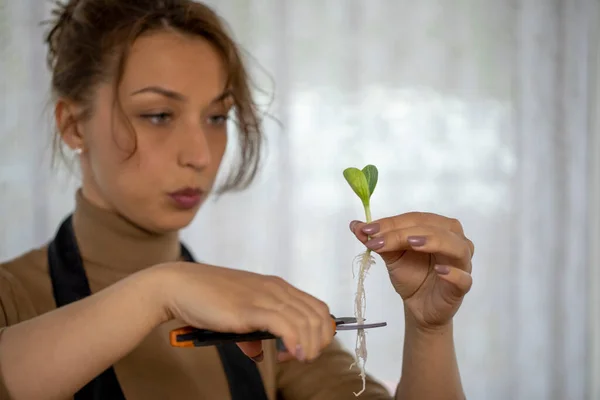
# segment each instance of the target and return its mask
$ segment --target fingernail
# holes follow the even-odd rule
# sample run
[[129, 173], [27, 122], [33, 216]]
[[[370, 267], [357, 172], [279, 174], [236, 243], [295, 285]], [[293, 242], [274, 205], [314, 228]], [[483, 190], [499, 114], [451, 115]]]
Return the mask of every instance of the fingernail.
[[318, 358], [320, 355], [319, 353], [316, 357], [315, 355], [315, 358], [307, 360], [306, 359], [306, 363], [311, 364], [315, 362]]
[[446, 275], [450, 273], [450, 267], [445, 265], [435, 265], [434, 268], [437, 273], [441, 275]]
[[351, 231], [354, 231], [354, 227], [361, 221], [354, 220], [350, 222], [349, 227]]
[[304, 361], [305, 359], [305, 355], [302, 347], [299, 343], [296, 347], [296, 358], [300, 361]]
[[368, 235], [372, 235], [378, 233], [380, 230], [380, 225], [377, 223], [373, 223], [375, 224], [370, 224], [366, 225], [361, 228], [362, 232]]
[[262, 350], [257, 356], [253, 357], [251, 357], [253, 361], [257, 362], [258, 363], [263, 361], [264, 357], [264, 353]]
[[383, 247], [385, 243], [384, 242], [384, 238], [382, 237], [377, 237], [379, 238], [374, 238], [366, 242], [365, 245], [368, 248], [372, 250], [377, 250]]
[[426, 239], [425, 237], [419, 236], [410, 236], [412, 237], [408, 237], [407, 240], [410, 245], [415, 247], [419, 247], [425, 245], [427, 240]]
[[282, 339], [281, 338], [277, 338], [276, 341], [276, 347], [279, 353], [280, 352], [288, 352], [286, 347]]

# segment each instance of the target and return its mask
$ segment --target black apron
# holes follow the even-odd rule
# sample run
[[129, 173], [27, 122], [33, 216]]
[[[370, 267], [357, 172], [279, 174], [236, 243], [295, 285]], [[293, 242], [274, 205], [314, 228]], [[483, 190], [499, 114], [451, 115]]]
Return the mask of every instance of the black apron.
[[[50, 244], [48, 250], [48, 262], [54, 297], [57, 307], [66, 305], [91, 295], [91, 292], [72, 226], [72, 216], [68, 216], [62, 223], [54, 239]], [[217, 345], [218, 352], [227, 378], [232, 400], [267, 400], [265, 389], [256, 364], [241, 351], [237, 345], [233, 344]], [[124, 396], [113, 368], [110, 367], [85, 386], [73, 396], [75, 400], [125, 400]], [[193, 256], [183, 244], [181, 244], [182, 257], [185, 261], [194, 262]]]

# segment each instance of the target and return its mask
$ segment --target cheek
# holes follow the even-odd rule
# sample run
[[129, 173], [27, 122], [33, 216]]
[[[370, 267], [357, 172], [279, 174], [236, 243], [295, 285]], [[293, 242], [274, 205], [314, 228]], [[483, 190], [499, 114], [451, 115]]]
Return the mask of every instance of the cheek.
[[128, 130], [124, 120], [115, 116], [111, 106], [103, 104], [98, 106], [94, 115], [87, 123], [85, 135], [89, 142], [90, 154], [90, 158], [97, 162], [105, 162], [113, 164], [118, 160], [125, 160], [134, 148], [135, 140], [133, 133]]
[[228, 139], [228, 135], [225, 133], [216, 135], [209, 140], [208, 143], [210, 149], [211, 159], [211, 172], [214, 178], [219, 168], [225, 152], [226, 150]]
[[95, 121], [89, 121], [94, 128], [88, 130], [90, 139], [89, 160], [89, 167], [93, 180], [103, 193], [110, 197], [139, 197], [145, 194], [144, 187], [151, 186], [152, 169], [158, 169], [152, 165], [156, 163], [154, 157], [142, 157], [147, 151], [147, 144], [135, 135], [126, 124], [120, 122], [110, 123], [108, 118], [103, 119], [99, 118]]
[[137, 146], [134, 155], [124, 163], [127, 169], [128, 178], [137, 181], [136, 186], [145, 185], [149, 187], [144, 191], [160, 189], [162, 185], [169, 181], [168, 176], [174, 172], [174, 168], [177, 164], [176, 162], [177, 158], [176, 154], [170, 146], [163, 142], [154, 140], [148, 135], [140, 133], [137, 138]]
[[228, 135], [225, 133], [218, 135], [213, 139], [209, 145], [211, 146], [211, 154], [214, 158], [217, 164], [220, 163], [226, 149], [228, 140]]

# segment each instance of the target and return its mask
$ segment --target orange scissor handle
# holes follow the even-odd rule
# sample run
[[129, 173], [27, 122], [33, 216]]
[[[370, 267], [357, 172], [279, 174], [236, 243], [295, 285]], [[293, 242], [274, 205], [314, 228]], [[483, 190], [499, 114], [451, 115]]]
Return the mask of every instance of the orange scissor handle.
[[195, 347], [193, 340], [189, 340], [183, 341], [178, 340], [179, 337], [190, 334], [196, 331], [197, 329], [191, 326], [185, 326], [180, 328], [172, 330], [170, 333], [170, 342], [171, 346], [176, 347]]

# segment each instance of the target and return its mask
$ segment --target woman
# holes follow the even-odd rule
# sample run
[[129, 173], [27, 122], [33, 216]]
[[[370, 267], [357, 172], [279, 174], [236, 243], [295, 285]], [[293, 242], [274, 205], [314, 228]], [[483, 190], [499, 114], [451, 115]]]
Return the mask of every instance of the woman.
[[[187, 0], [73, 0], [55, 10], [57, 18], [47, 37], [55, 103], [56, 138], [78, 154], [83, 177], [74, 214], [66, 219], [49, 245], [32, 251], [0, 266], [0, 398], [22, 399], [200, 399], [284, 399], [288, 400], [349, 399], [362, 387], [358, 371], [348, 369], [354, 359], [333, 340], [329, 307], [278, 278], [197, 263], [178, 240], [178, 231], [190, 223], [213, 185], [227, 142], [226, 121], [232, 111], [240, 128], [241, 162], [221, 190], [243, 188], [253, 179], [259, 154], [261, 131], [257, 108], [251, 98], [246, 72], [236, 47], [213, 12], [204, 5]], [[453, 345], [452, 320], [471, 284], [472, 243], [465, 237], [459, 221], [434, 214], [412, 213], [382, 219], [367, 225], [356, 220], [349, 225], [354, 235], [385, 260], [393, 287], [403, 299], [406, 327], [403, 368], [396, 399], [453, 399], [464, 398]], [[272, 341], [204, 348], [176, 349], [169, 345], [168, 331], [183, 324], [219, 331], [243, 333], [261, 329], [280, 336], [290, 353], [278, 354]], [[369, 378], [362, 399], [387, 399], [391, 397], [381, 385]]]

